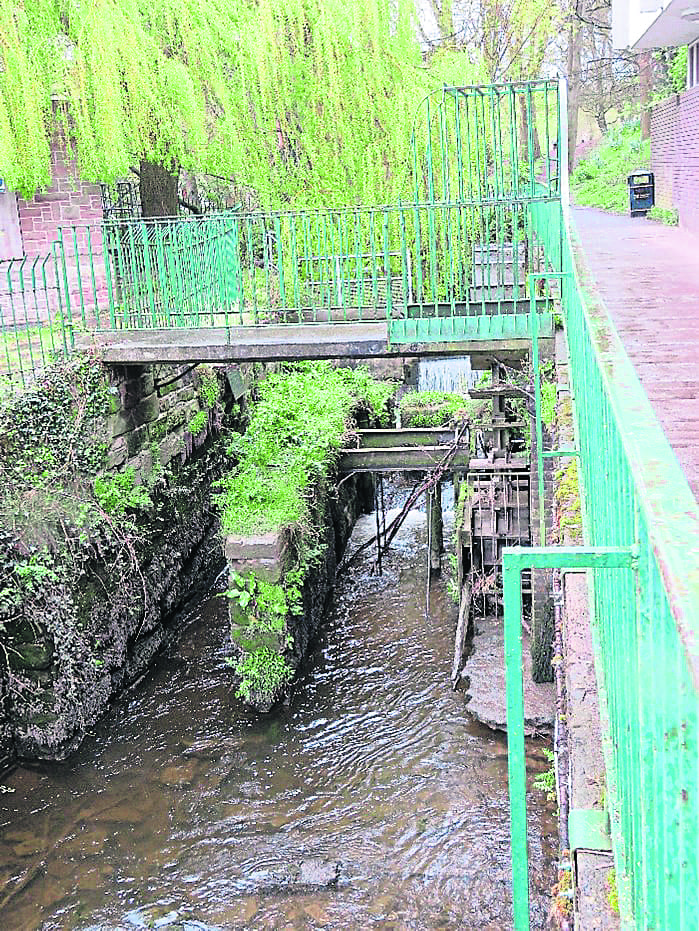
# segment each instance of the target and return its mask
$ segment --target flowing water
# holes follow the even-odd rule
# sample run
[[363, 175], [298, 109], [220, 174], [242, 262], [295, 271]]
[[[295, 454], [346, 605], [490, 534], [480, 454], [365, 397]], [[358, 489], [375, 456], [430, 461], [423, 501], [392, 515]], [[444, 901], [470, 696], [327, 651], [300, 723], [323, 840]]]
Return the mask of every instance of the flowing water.
[[[430, 619], [425, 618], [425, 516], [413, 511], [379, 577], [369, 573], [371, 557], [341, 578], [324, 632], [287, 705], [267, 717], [245, 712], [231, 690], [225, 601], [214, 596], [198, 607], [175, 652], [119, 700], [69, 762], [16, 771], [5, 780], [14, 793], [0, 795], [3, 891], [0, 906], [1, 929], [127, 929], [151, 927], [193, 929], [505, 929], [511, 926], [506, 738], [471, 721], [465, 709], [465, 695], [450, 691], [449, 679], [455, 612], [440, 581], [432, 587]], [[533, 927], [543, 927], [553, 868], [555, 823], [552, 809], [538, 790], [530, 790]], [[340, 868], [335, 887], [302, 885], [310, 860], [321, 860], [320, 874]], [[544, 768], [540, 749], [531, 748], [530, 771]], [[372, 533], [372, 517], [362, 519], [354, 536]]]
[[469, 356], [462, 357], [430, 358], [421, 358], [418, 363], [418, 390], [423, 391], [466, 392], [469, 387], [473, 387], [479, 374], [472, 370]]

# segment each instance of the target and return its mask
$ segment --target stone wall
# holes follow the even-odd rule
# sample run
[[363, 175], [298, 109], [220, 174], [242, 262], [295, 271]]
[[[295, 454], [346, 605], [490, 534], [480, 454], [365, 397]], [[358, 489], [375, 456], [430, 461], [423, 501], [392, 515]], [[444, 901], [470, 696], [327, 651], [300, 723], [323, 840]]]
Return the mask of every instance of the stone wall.
[[[26, 759], [61, 759], [73, 751], [116, 693], [145, 670], [157, 651], [177, 632], [176, 616], [187, 600], [207, 586], [224, 562], [211, 488], [226, 460], [220, 448], [219, 431], [226, 420], [231, 427], [242, 420], [241, 407], [253, 370], [232, 366], [187, 368], [130, 366], [111, 369], [109, 384], [112, 409], [101, 427], [109, 445], [107, 476], [132, 469], [137, 482], [147, 483], [152, 505], [138, 515], [138, 533], [131, 539], [119, 530], [94, 532], [82, 552], [72, 553], [70, 573], [48, 577], [5, 628], [5, 646], [10, 663], [0, 683], [4, 714], [0, 732], [0, 763], [14, 754]], [[218, 381], [220, 396], [213, 404], [203, 396], [201, 376]], [[11, 541], [0, 539], [0, 549]]]
[[655, 105], [651, 113], [651, 167], [655, 176], [656, 204], [666, 209], [675, 208], [679, 214], [680, 224], [695, 233], [699, 233], [699, 85], [681, 94], [673, 96]]
[[[291, 645], [285, 648], [277, 643], [269, 645], [281, 652], [293, 674], [308, 654], [318, 631], [334, 586], [336, 570], [358, 517], [373, 508], [374, 489], [372, 476], [360, 473], [346, 478], [316, 502], [320, 517], [320, 531], [315, 543], [319, 554], [306, 574], [301, 590], [302, 610], [298, 615], [290, 614], [286, 620], [286, 631], [290, 636]], [[227, 536], [225, 543], [225, 554], [231, 579], [237, 573], [246, 576], [251, 573], [269, 583], [282, 583], [288, 567], [290, 546], [288, 530], [284, 529], [250, 537]], [[234, 650], [240, 659], [250, 647], [240, 646], [248, 639], [249, 623], [248, 613], [231, 600], [230, 604], [231, 636]], [[288, 684], [285, 682], [275, 694], [254, 693], [248, 703], [258, 711], [267, 712], [282, 698]]]

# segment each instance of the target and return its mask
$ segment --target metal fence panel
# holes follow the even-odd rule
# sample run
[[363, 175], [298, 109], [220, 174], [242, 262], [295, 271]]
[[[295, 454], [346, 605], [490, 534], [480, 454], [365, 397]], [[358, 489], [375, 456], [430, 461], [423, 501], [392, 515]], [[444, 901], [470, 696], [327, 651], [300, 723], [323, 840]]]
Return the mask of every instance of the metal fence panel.
[[699, 824], [699, 754], [696, 735], [699, 725], [699, 508], [603, 306], [590, 293], [590, 282], [570, 240], [561, 204], [535, 204], [530, 207], [533, 228], [553, 271], [563, 271], [562, 302], [569, 345], [582, 478], [586, 538], [592, 546], [637, 547], [638, 558], [635, 576], [595, 573], [593, 635], [605, 745], [608, 797], [622, 915], [625, 927], [677, 929], [695, 927], [699, 908], [697, 873]]

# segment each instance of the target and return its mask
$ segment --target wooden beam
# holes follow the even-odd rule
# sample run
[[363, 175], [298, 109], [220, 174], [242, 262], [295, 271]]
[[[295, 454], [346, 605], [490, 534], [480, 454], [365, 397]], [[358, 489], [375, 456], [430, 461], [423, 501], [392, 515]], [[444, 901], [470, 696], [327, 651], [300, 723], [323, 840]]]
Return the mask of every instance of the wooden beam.
[[[382, 448], [428, 446], [448, 446], [454, 439], [455, 433], [453, 429], [443, 428], [402, 428], [398, 429], [366, 429], [355, 431], [358, 438], [358, 447], [363, 449], [370, 448]], [[468, 444], [468, 436], [464, 435], [461, 440], [465, 448]]]

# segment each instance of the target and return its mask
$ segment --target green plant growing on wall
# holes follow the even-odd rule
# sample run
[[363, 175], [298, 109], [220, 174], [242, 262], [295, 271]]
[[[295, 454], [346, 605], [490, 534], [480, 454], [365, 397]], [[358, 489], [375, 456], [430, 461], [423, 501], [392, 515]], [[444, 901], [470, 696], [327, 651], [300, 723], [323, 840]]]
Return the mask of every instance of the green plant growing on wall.
[[583, 529], [578, 467], [576, 459], [572, 458], [567, 465], [557, 470], [554, 477], [554, 496], [560, 517], [558, 527], [559, 539], [562, 543], [568, 539], [574, 543], [583, 543]]
[[533, 781], [534, 788], [542, 792], [546, 795], [548, 801], [556, 801], [555, 771], [554, 764], [555, 756], [553, 751], [547, 748], [543, 748], [543, 753], [550, 765], [548, 769], [543, 772], [536, 775]]
[[287, 628], [287, 621], [290, 614], [297, 614], [300, 610], [300, 592], [291, 584], [288, 591], [282, 583], [270, 583], [250, 572], [245, 576], [232, 572], [231, 587], [224, 593], [231, 603], [232, 639], [242, 649], [239, 659], [235, 666], [235, 670], [240, 679], [237, 695], [248, 701], [256, 698], [264, 700], [277, 694], [287, 683], [291, 675], [291, 668], [284, 657], [284, 652], [292, 647], [292, 639]]
[[192, 416], [187, 425], [187, 429], [189, 433], [195, 436], [202, 432], [208, 423], [208, 412], [205, 410], [199, 410]]
[[117, 517], [124, 515], [127, 510], [143, 510], [152, 506], [152, 501], [146, 488], [142, 485], [136, 483], [136, 475], [134, 467], [130, 466], [124, 470], [111, 475], [97, 476], [94, 481], [94, 488], [95, 496], [99, 504], [107, 514]]
[[616, 869], [611, 869], [607, 874], [607, 902], [614, 913], [619, 914], [619, 900], [616, 873]]
[[206, 410], [212, 410], [221, 397], [221, 386], [215, 370], [210, 367], [199, 368], [198, 377], [198, 395], [201, 402]]
[[240, 683], [236, 695], [248, 701], [255, 700], [256, 696], [275, 695], [288, 684], [292, 677], [292, 670], [283, 655], [267, 647], [261, 647], [254, 651], [244, 653], [235, 667], [236, 674], [240, 677]]
[[231, 604], [232, 638], [241, 651], [235, 668], [242, 681], [238, 693], [247, 700], [271, 701], [285, 685], [291, 670], [283, 655], [293, 646], [287, 627], [289, 618], [301, 610], [301, 592], [308, 571], [324, 551], [319, 544], [322, 517], [318, 512], [318, 503], [325, 495], [339, 449], [355, 425], [352, 417], [364, 408], [375, 422], [384, 418], [395, 384], [372, 380], [365, 369], [339, 369], [324, 363], [301, 363], [269, 376], [260, 385], [246, 434], [232, 439], [228, 450], [238, 465], [220, 481], [219, 505], [223, 533], [241, 536], [269, 531], [287, 531], [291, 542], [281, 581], [274, 584], [253, 575], [233, 575], [227, 596]]
[[541, 411], [542, 421], [545, 426], [550, 429], [554, 426], [556, 419], [556, 402], [557, 398], [556, 391], [556, 385], [554, 381], [545, 379], [541, 381]]
[[448, 426], [458, 419], [468, 419], [472, 424], [482, 420], [487, 410], [487, 403], [474, 401], [462, 394], [436, 391], [412, 391], [403, 395], [400, 402], [401, 422], [403, 426], [426, 427], [437, 427]]

